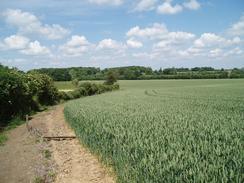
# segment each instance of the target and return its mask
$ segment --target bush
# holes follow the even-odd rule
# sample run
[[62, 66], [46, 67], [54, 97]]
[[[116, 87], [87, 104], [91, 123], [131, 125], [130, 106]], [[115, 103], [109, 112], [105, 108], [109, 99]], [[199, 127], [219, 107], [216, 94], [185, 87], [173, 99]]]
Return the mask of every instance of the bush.
[[42, 74], [38, 74], [34, 73], [30, 74], [26, 74], [17, 70], [5, 68], [0, 70], [0, 126], [5, 126], [11, 118], [18, 116], [22, 117], [26, 114], [30, 113], [31, 111], [35, 111], [39, 109], [41, 105], [51, 105], [56, 103], [59, 99], [60, 95], [52, 80], [49, 76]]
[[65, 100], [69, 100], [79, 98], [85, 96], [89, 96], [106, 92], [107, 91], [111, 91], [119, 88], [119, 85], [108, 85], [92, 83], [87, 82], [82, 84], [75, 90], [67, 93], [63, 92], [59, 92], [55, 86], [53, 80], [47, 75], [34, 72], [34, 71], [27, 74], [16, 69], [9, 69], [8, 67], [4, 67], [0, 65], [0, 127], [8, 124], [9, 120], [17, 116], [22, 117], [30, 112], [39, 110], [42, 105], [52, 105], [58, 103], [60, 99]]
[[105, 83], [104, 84], [108, 85], [112, 85], [117, 82], [117, 76], [113, 71], [109, 71], [107, 74]]
[[67, 101], [65, 100], [70, 100], [70, 97], [67, 92], [62, 91], [60, 92], [59, 93], [59, 99], [63, 100]]
[[79, 80], [78, 79], [74, 79], [73, 81], [72, 79], [72, 83], [76, 88], [79, 84]]
[[54, 83], [52, 79], [48, 76], [43, 74], [38, 74], [37, 76], [41, 84], [39, 86], [37, 94], [40, 104], [45, 105], [51, 105], [55, 104], [59, 101], [59, 97], [58, 90], [54, 85]]
[[34, 106], [33, 94], [30, 87], [28, 83], [24, 83], [25, 79], [23, 74], [15, 71], [7, 71], [5, 72], [1, 72], [0, 75], [0, 117], [0, 121], [1, 125], [5, 125], [3, 121], [9, 120], [10, 119], [14, 116], [20, 115], [20, 116], [31, 111], [33, 106]]
[[63, 100], [70, 100], [75, 99], [86, 96], [90, 96], [94, 95], [99, 94], [110, 91], [117, 90], [119, 89], [119, 84], [110, 85], [100, 84], [93, 83], [87, 82], [80, 84], [78, 88], [76, 90], [65, 93], [66, 92], [60, 92], [59, 97]]

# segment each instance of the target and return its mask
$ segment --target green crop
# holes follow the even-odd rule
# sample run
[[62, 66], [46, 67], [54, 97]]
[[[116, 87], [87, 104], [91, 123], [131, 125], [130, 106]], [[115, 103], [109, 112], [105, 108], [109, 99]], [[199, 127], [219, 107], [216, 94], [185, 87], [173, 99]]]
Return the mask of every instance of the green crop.
[[112, 165], [117, 176], [118, 182], [127, 183], [195, 182], [244, 182], [244, 80], [189, 80], [185, 81], [121, 81], [122, 90], [93, 97], [82, 98], [78, 100], [69, 102], [65, 108], [65, 114], [66, 118], [74, 129], [80, 140], [94, 152], [99, 154], [104, 162]]

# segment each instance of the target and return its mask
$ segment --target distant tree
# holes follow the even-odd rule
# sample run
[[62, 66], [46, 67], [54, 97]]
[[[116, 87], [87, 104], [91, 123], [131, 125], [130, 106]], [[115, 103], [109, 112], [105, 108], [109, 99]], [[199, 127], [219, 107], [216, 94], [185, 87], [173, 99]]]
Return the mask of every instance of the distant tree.
[[70, 75], [72, 80], [73, 80], [77, 79], [77, 75], [75, 69], [71, 69], [70, 71], [69, 69], [69, 75]]
[[72, 83], [76, 88], [79, 84], [79, 80], [78, 79], [74, 79], [73, 81], [72, 79]]
[[177, 70], [174, 68], [167, 68], [163, 70], [163, 74], [168, 75], [173, 75], [177, 74]]
[[163, 71], [161, 67], [160, 68], [158, 72], [159, 72], [161, 75]]
[[111, 71], [110, 70], [107, 74], [105, 83], [103, 84], [109, 85], [113, 85], [116, 81], [117, 83], [117, 74], [115, 72]]

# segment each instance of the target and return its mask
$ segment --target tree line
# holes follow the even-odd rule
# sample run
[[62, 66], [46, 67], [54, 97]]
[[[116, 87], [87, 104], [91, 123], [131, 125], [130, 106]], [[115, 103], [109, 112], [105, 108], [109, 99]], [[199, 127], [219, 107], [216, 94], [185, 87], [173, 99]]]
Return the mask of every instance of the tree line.
[[112, 77], [108, 74], [104, 83], [100, 84], [86, 82], [81, 84], [77, 83], [75, 91], [66, 92], [61, 92], [55, 87], [53, 79], [49, 75], [39, 72], [34, 71], [26, 73], [15, 68], [9, 68], [0, 64], [0, 127], [4, 127], [9, 123], [11, 119], [18, 118], [23, 118], [25, 114], [30, 114], [36, 111], [40, 111], [46, 108], [46, 106], [53, 105], [58, 103], [62, 101], [74, 99], [79, 98], [85, 96], [89, 96], [98, 94], [119, 89], [119, 85], [115, 84], [116, 78]]
[[232, 69], [217, 69], [210, 67], [205, 67], [183, 68], [169, 68], [154, 70], [150, 67], [134, 66], [130, 66], [128, 67], [123, 67], [109, 68], [103, 69], [91, 67], [83, 67], [61, 68], [44, 68], [40, 69], [30, 70], [29, 73], [36, 72], [49, 75], [51, 77], [56, 81], [90, 80], [104, 80], [109, 72], [113, 72], [119, 80], [139, 80], [162, 79], [216, 79], [239, 78], [244, 78], [244, 68], [240, 69], [236, 68]]

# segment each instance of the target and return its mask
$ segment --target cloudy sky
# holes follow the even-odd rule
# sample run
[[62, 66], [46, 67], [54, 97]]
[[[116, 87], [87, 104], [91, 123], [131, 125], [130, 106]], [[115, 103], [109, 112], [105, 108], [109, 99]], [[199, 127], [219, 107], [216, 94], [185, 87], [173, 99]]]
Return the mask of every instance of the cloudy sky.
[[14, 66], [24, 70], [35, 68], [48, 67], [93, 66], [102, 68], [109, 67], [135, 65], [149, 66], [155, 68], [209, 66], [220, 68], [244, 67], [244, 0], [238, 0], [118, 0], [0, 0], [0, 63], [10, 66]]

